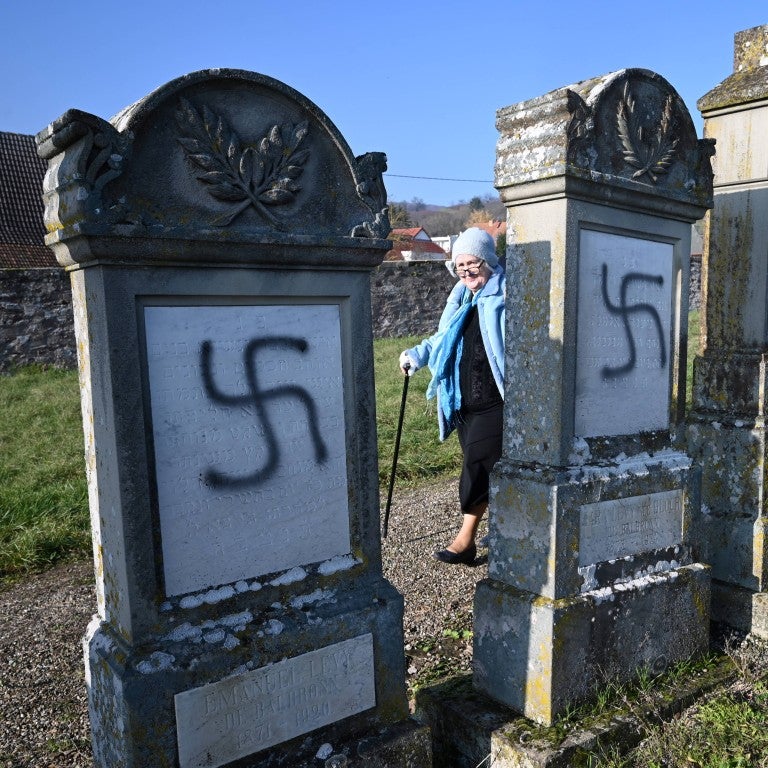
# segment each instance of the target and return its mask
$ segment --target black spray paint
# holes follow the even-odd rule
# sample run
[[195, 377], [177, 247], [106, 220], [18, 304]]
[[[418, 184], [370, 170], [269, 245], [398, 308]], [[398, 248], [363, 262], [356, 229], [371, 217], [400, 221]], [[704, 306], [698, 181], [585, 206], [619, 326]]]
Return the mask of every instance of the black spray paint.
[[620, 292], [620, 304], [617, 306], [612, 303], [608, 295], [607, 285], [608, 277], [608, 266], [604, 263], [602, 267], [602, 294], [604, 303], [609, 312], [622, 318], [626, 332], [630, 355], [628, 360], [624, 365], [616, 367], [604, 366], [602, 370], [603, 379], [612, 379], [632, 371], [636, 364], [636, 346], [631, 326], [629, 320], [629, 315], [641, 312], [647, 312], [654, 321], [659, 336], [660, 356], [660, 366], [662, 370], [666, 365], [666, 349], [661, 321], [657, 310], [653, 305], [646, 303], [638, 303], [628, 306], [626, 301], [627, 287], [633, 281], [652, 283], [662, 287], [664, 282], [662, 275], [650, 275], [634, 272], [625, 274], [622, 278]]
[[280, 462], [280, 448], [267, 406], [268, 401], [280, 398], [294, 398], [303, 403], [307, 413], [308, 424], [314, 447], [316, 463], [323, 464], [327, 458], [327, 449], [320, 434], [315, 403], [306, 389], [297, 385], [283, 385], [263, 390], [258, 383], [256, 358], [258, 350], [267, 347], [291, 348], [303, 353], [308, 350], [308, 342], [303, 338], [280, 336], [252, 339], [244, 349], [243, 359], [248, 389], [246, 394], [229, 395], [221, 392], [213, 380], [212, 367], [213, 345], [211, 341], [203, 341], [200, 350], [200, 359], [202, 378], [207, 396], [216, 403], [231, 406], [253, 406], [257, 418], [261, 424], [268, 451], [267, 459], [263, 466], [252, 473], [244, 476], [227, 475], [210, 466], [203, 475], [204, 482], [211, 487], [241, 488], [261, 484], [274, 474]]

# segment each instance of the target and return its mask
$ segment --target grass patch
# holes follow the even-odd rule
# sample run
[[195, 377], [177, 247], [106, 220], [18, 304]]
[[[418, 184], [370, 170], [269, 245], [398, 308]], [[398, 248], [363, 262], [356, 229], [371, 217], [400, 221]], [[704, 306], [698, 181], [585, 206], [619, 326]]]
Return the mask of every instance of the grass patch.
[[591, 765], [603, 768], [746, 768], [750, 766], [768, 767], [768, 730], [765, 725], [768, 717], [768, 648], [762, 641], [747, 641], [726, 643], [725, 656], [737, 672], [734, 682], [717, 688], [667, 723], [648, 725], [646, 738], [633, 750], [622, 756], [614, 749], [610, 753], [594, 756]]
[[0, 578], [46, 567], [75, 553], [80, 555], [90, 551], [90, 540], [87, 493], [83, 456], [83, 440], [76, 372], [28, 366], [9, 376], [0, 377], [0, 539]]
[[[434, 480], [437, 476], [458, 474], [462, 454], [455, 434], [441, 444], [438, 436], [436, 400], [426, 400], [425, 392], [430, 379], [429, 370], [421, 370], [410, 378], [397, 465], [396, 482], [398, 486], [412, 486], [427, 479]], [[395, 440], [404, 384], [404, 378], [398, 367], [399, 353], [421, 340], [416, 337], [397, 339], [383, 339], [374, 341], [374, 358], [379, 456], [379, 480], [384, 489], [391, 473]]]

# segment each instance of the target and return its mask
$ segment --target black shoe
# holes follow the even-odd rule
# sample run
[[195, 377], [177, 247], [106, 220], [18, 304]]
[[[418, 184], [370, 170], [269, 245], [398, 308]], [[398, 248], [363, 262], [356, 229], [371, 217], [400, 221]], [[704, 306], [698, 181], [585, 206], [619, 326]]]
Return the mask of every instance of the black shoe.
[[441, 550], [434, 553], [435, 558], [442, 562], [450, 564], [472, 564], [476, 557], [476, 545], [472, 544], [462, 552], [456, 553], [446, 549]]

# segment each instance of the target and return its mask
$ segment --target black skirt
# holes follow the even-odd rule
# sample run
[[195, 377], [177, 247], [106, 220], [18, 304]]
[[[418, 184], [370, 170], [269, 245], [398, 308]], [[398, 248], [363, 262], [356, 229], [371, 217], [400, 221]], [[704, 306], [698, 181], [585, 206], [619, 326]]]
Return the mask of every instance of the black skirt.
[[475, 411], [462, 411], [457, 421], [457, 433], [463, 455], [463, 461], [459, 484], [459, 498], [462, 512], [468, 513], [477, 505], [488, 501], [490, 472], [501, 456], [503, 427], [503, 403], [498, 403], [486, 409]]

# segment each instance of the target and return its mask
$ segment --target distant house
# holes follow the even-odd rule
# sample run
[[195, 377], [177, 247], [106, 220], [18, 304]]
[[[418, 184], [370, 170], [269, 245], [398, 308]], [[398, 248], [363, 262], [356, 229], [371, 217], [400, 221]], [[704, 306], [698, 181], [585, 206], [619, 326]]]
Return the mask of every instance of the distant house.
[[433, 242], [440, 246], [443, 250], [447, 256], [450, 256], [453, 244], [458, 237], [458, 235], [449, 235], [447, 236], [438, 236], [432, 238]]
[[401, 229], [393, 229], [387, 238], [393, 241], [393, 248], [386, 255], [385, 260], [390, 261], [444, 261], [446, 257], [445, 251], [431, 239], [424, 229], [420, 227]]
[[47, 163], [37, 156], [34, 136], [0, 131], [0, 269], [27, 269], [57, 267], [52, 251], [44, 245], [45, 227], [43, 221], [42, 185]]

